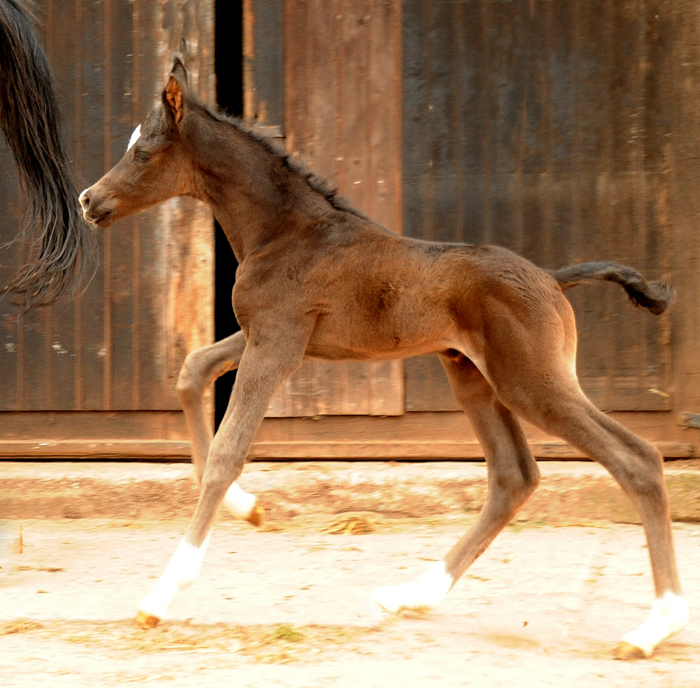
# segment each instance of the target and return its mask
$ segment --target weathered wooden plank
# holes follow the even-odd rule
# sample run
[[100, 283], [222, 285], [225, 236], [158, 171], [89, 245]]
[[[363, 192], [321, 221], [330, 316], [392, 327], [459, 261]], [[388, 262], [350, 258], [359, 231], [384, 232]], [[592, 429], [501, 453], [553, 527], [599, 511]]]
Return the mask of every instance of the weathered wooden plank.
[[424, 55], [429, 33], [422, 28], [427, 19], [425, 15], [430, 11], [430, 3], [422, 3], [404, 2], [403, 7], [403, 76], [402, 105], [404, 113], [402, 124], [403, 207], [403, 233], [408, 236], [417, 237], [427, 235], [430, 220], [429, 209], [423, 201], [430, 181], [430, 139], [425, 134], [428, 126], [429, 104], [428, 72]]
[[[137, 409], [161, 409], [164, 404], [163, 391], [168, 385], [165, 364], [167, 329], [163, 306], [166, 287], [165, 234], [158, 222], [158, 209], [150, 209], [134, 217], [133, 234], [134, 277], [138, 280], [134, 287], [134, 358], [133, 403]], [[158, 6], [150, 0], [135, 0], [133, 7], [133, 41], [131, 126], [135, 127], [145, 117], [160, 94], [163, 84], [164, 68], [156, 68], [160, 61], [157, 43], [154, 39], [160, 27], [161, 18]]]
[[187, 439], [182, 411], [112, 411], [28, 412], [0, 413], [0, 437], [9, 440], [32, 440], [36, 438], [58, 440], [91, 439], [149, 440], [164, 439], [183, 440]]
[[[72, 299], [63, 299], [45, 311], [46, 343], [49, 347], [45, 375], [46, 407], [62, 410], [70, 410], [76, 408], [76, 346], [78, 342], [75, 304]], [[76, 79], [76, 67], [73, 51], [75, 36], [72, 22], [58, 21], [57, 12], [64, 13], [73, 18], [77, 14], [75, 1], [69, 0], [47, 0], [45, 7], [45, 19], [42, 25], [42, 31], [45, 48], [55, 80], [57, 90], [62, 93], [71, 93]], [[75, 99], [68, 97], [61, 100], [61, 121], [70, 156], [71, 142], [75, 140]]]
[[[679, 411], [696, 413], [700, 411], [700, 338], [697, 333], [700, 315], [700, 244], [696, 239], [700, 218], [700, 195], [697, 190], [700, 177], [700, 130], [697, 125], [697, 95], [700, 90], [700, 5], [689, 0], [682, 0], [660, 8], [668, 24], [660, 33], [659, 50], [664, 48], [672, 54], [671, 76], [673, 85], [668, 116], [672, 134], [670, 138], [672, 162], [669, 172], [671, 183], [673, 237], [671, 250], [673, 275], [679, 296], [672, 311], [674, 384]], [[697, 431], [689, 431], [696, 439], [699, 435]]]
[[[265, 124], [282, 126], [284, 122], [285, 103], [284, 82], [284, 45], [283, 40], [284, 0], [244, 0], [244, 32], [245, 118]], [[299, 8], [302, 12], [307, 8]]]
[[[175, 198], [157, 207], [158, 223], [163, 232], [164, 264], [166, 268], [166, 284], [164, 298], [164, 325], [166, 333], [165, 376], [161, 408], [179, 408], [175, 393], [175, 383], [186, 354], [213, 341], [214, 329], [213, 273], [214, 267], [214, 225], [211, 213], [203, 204], [188, 198]], [[214, 55], [213, 45], [214, 27], [214, 4], [212, 0], [201, 0], [196, 3], [178, 3], [163, 13], [161, 40], [165, 50], [163, 73], [167, 73], [172, 52], [180, 49], [182, 37], [187, 35], [188, 69], [191, 87], [197, 95], [208, 103], [215, 100]], [[211, 393], [208, 391], [207, 404], [211, 405]], [[158, 80], [162, 83], [162, 73]]]
[[[23, 348], [25, 359], [23, 370], [24, 407], [31, 409], [40, 409], [48, 407], [51, 394], [52, 381], [51, 377], [50, 334], [50, 314], [46, 308], [42, 310], [30, 312], [27, 316], [21, 319], [20, 326], [23, 330]], [[21, 262], [28, 261], [34, 252], [26, 241], [23, 245]]]
[[[24, 402], [23, 385], [23, 375], [25, 356], [23, 345], [23, 329], [19, 324], [19, 316], [9, 297], [0, 298], [0, 390], [0, 411], [13, 411], [21, 408]], [[20, 205], [20, 192], [13, 159], [4, 141], [0, 138], [0, 207], [4, 210], [0, 216], [0, 243], [3, 247], [0, 251], [0, 284], [4, 285], [10, 279], [21, 264], [24, 252], [19, 242], [11, 243], [20, 230], [23, 211]]]
[[[75, 59], [78, 65], [75, 95], [76, 107], [76, 145], [77, 174], [83, 188], [95, 182], [109, 167], [105, 159], [104, 130], [106, 125], [104, 99], [105, 93], [104, 5], [98, 5], [88, 0], [81, 0], [78, 12], [80, 16], [80, 40], [75, 41]], [[96, 272], [92, 280], [76, 301], [77, 319], [80, 329], [80, 348], [77, 352], [79, 377], [76, 408], [96, 410], [104, 408], [104, 393], [106, 341], [104, 303], [105, 276], [104, 251], [105, 233], [98, 230], [95, 234], [97, 254]]]
[[553, 242], [551, 176], [552, 169], [551, 102], [552, 78], [551, 55], [564, 52], [555, 42], [561, 34], [566, 37], [568, 25], [555, 30], [552, 19], [553, 3], [539, 3], [527, 7], [523, 2], [520, 6], [521, 20], [526, 34], [526, 38], [517, 59], [525, 65], [524, 75], [525, 89], [519, 120], [517, 180], [518, 194], [517, 211], [521, 218], [520, 254], [545, 266], [550, 266], [553, 259], [551, 246]]
[[[106, 296], [111, 328], [108, 350], [110, 399], [108, 407], [114, 409], [128, 409], [137, 408], [135, 400], [138, 396], [139, 378], [138, 358], [136, 354], [138, 339], [136, 331], [136, 293], [139, 287], [140, 265], [135, 254], [137, 217], [130, 217], [115, 224], [109, 233], [110, 280], [106, 287], [109, 291]], [[112, 0], [104, 9], [109, 12], [108, 23], [110, 33], [108, 58], [111, 65], [109, 104], [109, 144], [107, 154], [110, 166], [116, 164], [124, 154], [134, 127], [133, 110], [134, 75], [133, 70], [134, 50], [132, 14], [133, 10], [132, 3], [127, 0]]]
[[[477, 441], [435, 441], [431, 442], [387, 441], [352, 442], [332, 441], [253, 442], [249, 458], [254, 460], [305, 459], [311, 457], [322, 460], [327, 459], [385, 460], [392, 459], [450, 460], [483, 459], [483, 450]], [[119, 459], [138, 457], [156, 459], [190, 459], [190, 446], [188, 441], [164, 440], [37, 440], [22, 441], [0, 440], [0, 459], [29, 458], [77, 459], [86, 458], [90, 460]], [[561, 460], [586, 458], [561, 440], [529, 442], [530, 448], [535, 458]], [[693, 456], [694, 445], [674, 442], [656, 442], [656, 446], [665, 458], [688, 458]]]
[[[271, 459], [303, 459], [310, 456], [320, 459], [337, 459], [348, 458], [365, 460], [410, 459], [469, 459], [484, 458], [483, 450], [477, 441], [431, 441], [433, 442], [383, 440], [361, 442], [305, 441], [280, 443], [274, 442], [253, 442], [250, 457], [258, 460]], [[535, 458], [558, 459], [581, 459], [586, 457], [563, 441], [554, 439], [550, 441], [532, 441], [528, 443]], [[690, 443], [668, 442], [658, 442], [654, 444], [664, 456], [670, 458], [688, 458], [694, 456], [694, 445]]]
[[[22, 372], [23, 380], [22, 384], [23, 392], [22, 409], [33, 410], [41, 410], [50, 407], [48, 395], [50, 377], [50, 339], [47, 332], [50, 326], [49, 313], [45, 310], [35, 310], [23, 317], [20, 323], [23, 333], [22, 346], [24, 358], [24, 363]], [[23, 256], [26, 260], [27, 253]]]
[[8, 440], [0, 440], [0, 459], [17, 458], [44, 459], [85, 459], [92, 460], [141, 458], [146, 459], [190, 459], [190, 445], [188, 441], [166, 440], [140, 440], [136, 439], [120, 440], [43, 440], [39, 438], [35, 440], [14, 441]]

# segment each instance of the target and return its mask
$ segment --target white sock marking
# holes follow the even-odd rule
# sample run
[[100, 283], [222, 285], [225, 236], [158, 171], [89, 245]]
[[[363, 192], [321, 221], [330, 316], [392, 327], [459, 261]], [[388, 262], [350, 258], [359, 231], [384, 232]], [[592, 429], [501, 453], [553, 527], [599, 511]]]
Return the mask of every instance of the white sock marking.
[[254, 508], [256, 503], [256, 496], [245, 492], [235, 481], [228, 490], [224, 499], [224, 504], [236, 518], [243, 520], [247, 519], [250, 515]]
[[447, 573], [444, 561], [440, 561], [431, 567], [426, 573], [411, 583], [383, 588], [376, 590], [371, 597], [379, 606], [388, 611], [393, 612], [404, 610], [415, 610], [436, 609], [452, 586], [453, 582], [452, 576]]
[[140, 137], [141, 133], [141, 125], [139, 124], [133, 132], [131, 136], [128, 144], [127, 151], [133, 146]]
[[653, 603], [649, 617], [640, 627], [624, 636], [622, 640], [642, 650], [647, 657], [651, 655], [655, 647], [662, 641], [679, 632], [689, 622], [689, 613], [687, 604], [684, 598], [668, 591], [661, 598], [657, 598]]
[[169, 605], [177, 592], [183, 589], [196, 579], [199, 574], [209, 540], [208, 535], [202, 546], [198, 548], [182, 540], [179, 544], [165, 571], [154, 587], [142, 600], [139, 606], [139, 611], [159, 619], [163, 618]]

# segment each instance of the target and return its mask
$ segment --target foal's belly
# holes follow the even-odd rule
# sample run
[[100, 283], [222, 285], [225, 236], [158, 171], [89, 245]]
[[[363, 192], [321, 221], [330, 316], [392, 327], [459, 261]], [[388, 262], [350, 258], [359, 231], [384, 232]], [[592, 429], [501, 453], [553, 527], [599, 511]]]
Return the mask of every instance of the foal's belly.
[[409, 327], [402, 327], [394, 319], [386, 318], [380, 323], [341, 315], [321, 317], [305, 351], [306, 357], [330, 360], [371, 360], [404, 358], [429, 353], [436, 353], [452, 347], [455, 339], [450, 323], [423, 322], [420, 318], [412, 320]]

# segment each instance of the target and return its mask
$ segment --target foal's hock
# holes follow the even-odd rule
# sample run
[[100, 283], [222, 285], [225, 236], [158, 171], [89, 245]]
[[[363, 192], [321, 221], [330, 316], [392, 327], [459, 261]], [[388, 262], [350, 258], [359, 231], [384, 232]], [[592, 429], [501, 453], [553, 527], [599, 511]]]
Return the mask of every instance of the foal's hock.
[[[86, 218], [99, 227], [177, 195], [189, 195], [208, 203], [227, 235], [240, 266], [233, 292], [233, 306], [242, 331], [188, 355], [177, 384], [190, 434], [200, 496], [193, 519], [161, 579], [140, 603], [137, 620], [142, 626], [153, 626], [163, 617], [174, 594], [198, 576], [214, 518], [222, 502], [240, 518], [259, 524], [263, 513], [255, 499], [236, 485], [250, 444], [276, 390], [306, 357], [336, 360], [390, 359], [429, 353], [438, 354], [458, 402], [482, 444], [489, 472], [489, 493], [477, 522], [441, 561], [415, 582], [377, 591], [373, 599], [386, 610], [435, 608], [453, 585], [509, 521], [539, 483], [539, 474], [517, 416], [570, 443], [609, 470], [638, 508], [647, 538], [656, 594], [649, 619], [622, 639], [620, 656], [649, 656], [658, 643], [682, 629], [689, 617], [677, 574], [661, 456], [655, 448], [597, 410], [582, 393], [575, 371], [576, 333], [573, 312], [562, 291], [582, 282], [606, 280], [620, 284], [636, 304], [660, 314], [671, 300], [671, 289], [662, 283], [648, 282], [634, 269], [612, 263], [588, 263], [548, 272], [503, 248], [418, 241], [392, 234], [350, 207], [330, 188], [252, 130], [200, 103], [189, 93], [185, 65], [177, 56], [160, 102], [135, 131], [122, 161], [79, 197]], [[238, 367], [238, 375], [224, 419], [214, 438], [202, 404], [205, 390], [220, 374]]]

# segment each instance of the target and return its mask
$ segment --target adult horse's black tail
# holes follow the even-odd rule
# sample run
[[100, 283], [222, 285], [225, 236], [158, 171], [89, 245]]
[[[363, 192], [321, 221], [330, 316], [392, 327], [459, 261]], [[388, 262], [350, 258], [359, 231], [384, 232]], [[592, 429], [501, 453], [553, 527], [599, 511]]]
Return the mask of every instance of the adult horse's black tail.
[[21, 236], [35, 238], [34, 251], [29, 263], [23, 266], [3, 289], [17, 295], [17, 301], [24, 310], [53, 302], [66, 287], [77, 284], [89, 261], [92, 239], [90, 231], [83, 222], [60, 128], [58, 108], [53, 88], [50, 68], [34, 28], [31, 16], [32, 8], [27, 0], [0, 0], [0, 126], [18, 167], [20, 183], [29, 200], [25, 226]]
[[610, 262], [590, 262], [566, 267], [556, 270], [549, 271], [564, 291], [584, 282], [597, 281], [608, 281], [616, 283], [623, 287], [631, 301], [636, 305], [647, 309], [656, 314], [662, 314], [674, 299], [674, 289], [667, 283], [660, 281], [648, 281], [636, 270], [630, 267]]

